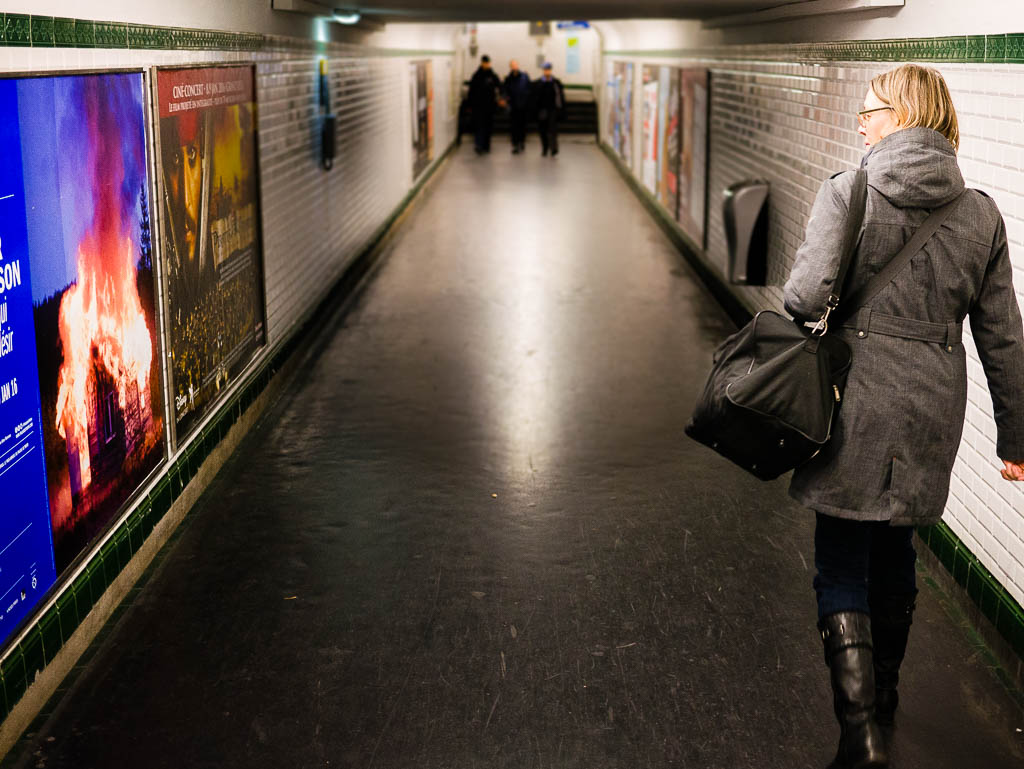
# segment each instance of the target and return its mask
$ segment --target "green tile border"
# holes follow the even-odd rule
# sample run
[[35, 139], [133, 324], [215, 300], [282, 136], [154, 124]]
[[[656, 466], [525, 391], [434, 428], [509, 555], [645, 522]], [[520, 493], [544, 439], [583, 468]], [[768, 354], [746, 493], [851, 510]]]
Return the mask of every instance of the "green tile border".
[[[840, 61], [913, 61], [1002, 64], [1024, 62], [1024, 33], [890, 39], [793, 44], [735, 45], [704, 49], [605, 50], [602, 55], [611, 56], [688, 58], [701, 57], [736, 59], [759, 58]], [[312, 41], [261, 34], [158, 26], [99, 20], [88, 20], [3, 12], [0, 16], [0, 47], [70, 47], [145, 50], [210, 50], [257, 51], [274, 48], [311, 47]], [[376, 49], [366, 55], [387, 57], [454, 56], [454, 50]]]
[[54, 47], [54, 18], [50, 16], [46, 16], [32, 15], [30, 24], [31, 32], [31, 43], [33, 47]]
[[[103, 20], [88, 20], [40, 15], [9, 13], [0, 13], [0, 47], [70, 47], [145, 50], [207, 50], [251, 52], [274, 48], [312, 48], [313, 41], [297, 38], [288, 38], [256, 33], [239, 33], [227, 31], [168, 27]], [[437, 56], [455, 56], [454, 50], [375, 49], [366, 51], [363, 55], [388, 57]]]
[[54, 19], [53, 42], [54, 46], [59, 47], [76, 47], [77, 43], [76, 28], [76, 23], [74, 19], [58, 17]]
[[651, 58], [781, 59], [840, 61], [883, 61], [894, 62], [909, 61], [939, 63], [980, 63], [991, 64], [1024, 63], [1024, 33], [889, 39], [790, 44], [736, 45], [699, 49], [605, 50], [603, 56]]
[[917, 529], [919, 536], [968, 595], [1020, 658], [1024, 660], [1024, 609], [1006, 590], [981, 562], [944, 522], [934, 526]]
[[26, 46], [30, 46], [32, 42], [31, 33], [31, 16], [24, 14], [18, 14], [6, 13], [4, 16], [4, 45], [21, 47]]

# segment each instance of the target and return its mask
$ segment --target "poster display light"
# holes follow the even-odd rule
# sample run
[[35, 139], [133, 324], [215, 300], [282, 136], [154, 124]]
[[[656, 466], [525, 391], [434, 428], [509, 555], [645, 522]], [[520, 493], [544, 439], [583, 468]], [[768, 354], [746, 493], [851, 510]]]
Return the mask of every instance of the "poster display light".
[[156, 69], [155, 80], [158, 126], [162, 257], [166, 328], [170, 354], [170, 384], [175, 442], [179, 447], [251, 362], [265, 342], [265, 304], [259, 206], [254, 68], [249, 65]]
[[165, 458], [164, 419], [149, 196], [143, 74], [139, 71], [0, 79], [0, 140], [7, 149], [0, 157], [0, 493], [4, 502], [0, 530], [0, 636], [5, 642], [55, 581], [100, 534]]

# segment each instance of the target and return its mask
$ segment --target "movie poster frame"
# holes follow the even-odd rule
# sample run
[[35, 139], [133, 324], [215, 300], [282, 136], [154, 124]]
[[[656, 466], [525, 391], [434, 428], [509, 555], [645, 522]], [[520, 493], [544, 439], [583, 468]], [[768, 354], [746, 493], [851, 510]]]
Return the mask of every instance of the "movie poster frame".
[[160, 242], [161, 276], [160, 298], [161, 304], [162, 332], [165, 339], [164, 368], [165, 372], [165, 409], [167, 413], [168, 441], [171, 455], [178, 453], [201, 433], [206, 424], [215, 416], [219, 408], [238, 388], [249, 372], [266, 354], [270, 344], [267, 304], [266, 265], [264, 250], [262, 180], [259, 145], [260, 132], [257, 78], [258, 72], [256, 62], [222, 61], [148, 67], [149, 107], [149, 121], [152, 127], [152, 150], [157, 200], [162, 201], [164, 192], [163, 175], [158, 159], [162, 157], [159, 109], [158, 77], [160, 72], [208, 69], [249, 69], [252, 73], [254, 114], [256, 118], [254, 128], [256, 190], [258, 253], [262, 302], [263, 341], [243, 368], [221, 393], [210, 402], [204, 414], [182, 435], [178, 434], [175, 410], [173, 406], [173, 386], [170, 368], [170, 343], [171, 337], [170, 320], [164, 300], [163, 252], [165, 218], [162, 210], [156, 220], [157, 236]]
[[[700, 223], [701, 233], [699, 240], [683, 226], [681, 213], [682, 203], [681, 194], [677, 202], [676, 210], [672, 214], [677, 223], [691, 240], [701, 249], [707, 251], [709, 235], [711, 192], [710, 187], [711, 141], [712, 92], [714, 76], [711, 68], [706, 66], [683, 65], [679, 67], [680, 77], [678, 97], [680, 101], [680, 122], [685, 118], [685, 72], [697, 70], [704, 72], [706, 88], [705, 103], [702, 116], [704, 123], [704, 140], [703, 144], [704, 162], [700, 171], [703, 184], [703, 210]], [[682, 173], [683, 145], [681, 143], [679, 176], [681, 183]], [[685, 137], [688, 126], [681, 125], [681, 137]]]
[[[55, 564], [56, 577], [52, 585], [41, 595], [36, 603], [0, 642], [0, 657], [19, 644], [36, 621], [48, 611], [65, 591], [86, 569], [93, 554], [102, 549], [135, 508], [140, 499], [150, 492], [168, 466], [173, 453], [171, 447], [166, 369], [166, 342], [164, 331], [162, 292], [162, 245], [155, 236], [159, 219], [152, 206], [156, 193], [154, 141], [155, 133], [151, 118], [151, 67], [85, 68], [0, 72], [0, 80], [20, 80], [121, 74], [142, 75], [144, 144], [146, 150], [147, 192], [150, 201], [151, 257], [153, 262], [154, 300], [154, 315], [157, 356], [159, 361], [158, 374], [163, 420], [162, 455], [151, 470], [129, 493], [98, 532], [60, 572]], [[51, 550], [54, 550], [51, 512], [47, 504], [47, 513], [50, 518]]]

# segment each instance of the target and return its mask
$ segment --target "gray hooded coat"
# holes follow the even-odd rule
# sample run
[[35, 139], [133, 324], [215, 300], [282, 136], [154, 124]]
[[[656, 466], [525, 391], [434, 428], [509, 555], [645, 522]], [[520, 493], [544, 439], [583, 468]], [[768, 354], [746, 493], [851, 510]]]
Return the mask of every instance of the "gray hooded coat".
[[[993, 200], [977, 190], [967, 190], [946, 222], [890, 284], [840, 328], [829, 328], [851, 345], [853, 361], [832, 439], [818, 456], [795, 471], [789, 494], [810, 508], [837, 517], [859, 520], [887, 520], [896, 525], [928, 525], [940, 520], [948, 495], [951, 471], [960, 444], [967, 399], [966, 353], [960, 341], [961, 323], [968, 317], [992, 396], [998, 432], [997, 456], [1012, 461], [1024, 460], [1024, 330], [1014, 290], [1004, 222]], [[952, 146], [939, 132], [919, 127], [897, 131], [876, 144], [863, 159], [869, 186], [863, 232], [848, 286], [857, 287], [882, 269], [933, 209], [955, 198], [965, 187]], [[839, 251], [854, 175], [851, 171], [826, 180], [819, 192], [784, 295], [786, 309], [800, 319], [817, 319], [823, 311], [839, 267]]]

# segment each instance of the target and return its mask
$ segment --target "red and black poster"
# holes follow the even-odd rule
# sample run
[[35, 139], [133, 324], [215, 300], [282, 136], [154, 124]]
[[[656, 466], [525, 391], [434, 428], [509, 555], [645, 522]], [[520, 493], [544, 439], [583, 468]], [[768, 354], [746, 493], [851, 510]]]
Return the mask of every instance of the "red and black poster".
[[175, 439], [179, 445], [244, 369], [265, 341], [264, 291], [260, 226], [254, 68], [249, 66], [157, 70], [156, 83], [159, 119], [163, 270], [168, 341], [170, 349], [170, 381]]

